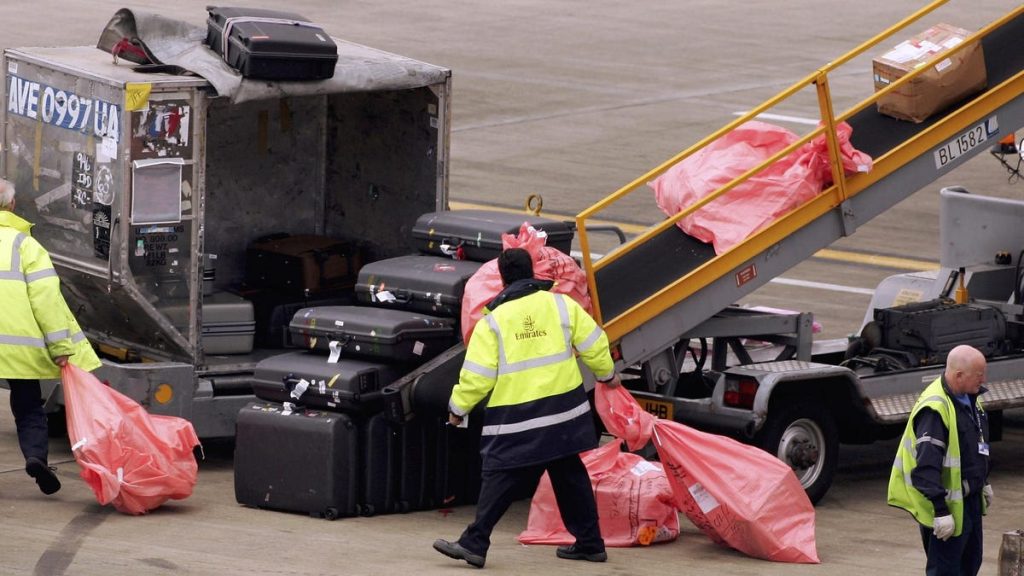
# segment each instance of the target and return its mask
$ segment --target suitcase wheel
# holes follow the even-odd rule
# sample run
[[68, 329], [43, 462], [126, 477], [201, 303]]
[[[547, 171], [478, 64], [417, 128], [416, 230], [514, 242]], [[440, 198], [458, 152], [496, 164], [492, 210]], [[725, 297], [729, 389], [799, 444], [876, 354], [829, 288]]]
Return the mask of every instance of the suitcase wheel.
[[373, 516], [375, 513], [375, 509], [374, 505], [370, 504], [361, 504], [357, 506], [357, 513], [361, 516]]
[[323, 515], [324, 518], [331, 521], [336, 520], [339, 516], [339, 510], [333, 507], [329, 507], [324, 510]]

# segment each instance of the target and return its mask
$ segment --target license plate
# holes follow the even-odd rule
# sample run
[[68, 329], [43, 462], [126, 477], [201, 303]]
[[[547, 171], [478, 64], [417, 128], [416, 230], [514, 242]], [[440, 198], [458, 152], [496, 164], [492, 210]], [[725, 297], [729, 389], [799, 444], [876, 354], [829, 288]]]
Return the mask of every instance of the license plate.
[[674, 405], [670, 402], [654, 400], [643, 398], [637, 398], [638, 401], [643, 409], [659, 418], [669, 420], [673, 420], [674, 410]]
[[934, 157], [936, 168], [941, 169], [957, 159], [985, 143], [993, 135], [998, 132], [998, 120], [994, 116], [975, 125], [951, 140], [934, 152]]

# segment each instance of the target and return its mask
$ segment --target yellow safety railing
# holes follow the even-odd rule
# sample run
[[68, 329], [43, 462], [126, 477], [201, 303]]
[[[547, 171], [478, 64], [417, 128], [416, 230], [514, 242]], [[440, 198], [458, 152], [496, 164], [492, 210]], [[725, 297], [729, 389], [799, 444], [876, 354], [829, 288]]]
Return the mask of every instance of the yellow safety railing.
[[[937, 0], [924, 7], [701, 140], [618, 190], [576, 216], [576, 225], [595, 315], [613, 341], [757, 255], [840, 204], [940, 142], [947, 132], [931, 127], [919, 134], [916, 148], [903, 144], [875, 160], [875, 168], [869, 173], [856, 175], [848, 181], [842, 166], [836, 126], [923, 73], [940, 60], [971, 45], [994, 29], [1024, 12], [1024, 5], [971, 35], [962, 43], [882, 89], [838, 116], [834, 114], [828, 80], [830, 73], [945, 4], [949, 0]], [[833, 184], [818, 195], [749, 237], [746, 241], [717, 256], [613, 318], [603, 318], [595, 275], [599, 270], [626, 256], [642, 244], [770, 166], [807, 142], [825, 133], [832, 170]], [[816, 88], [821, 118], [817, 128], [766, 160], [680, 212], [650, 227], [629, 242], [596, 261], [592, 259], [586, 221], [639, 189], [646, 189], [646, 183], [742, 124], [751, 120], [809, 86]], [[986, 109], [1005, 103], [1006, 97], [988, 103]], [[977, 105], [977, 99], [964, 107]], [[1012, 94], [1014, 90], [1003, 90], [1004, 94]]]

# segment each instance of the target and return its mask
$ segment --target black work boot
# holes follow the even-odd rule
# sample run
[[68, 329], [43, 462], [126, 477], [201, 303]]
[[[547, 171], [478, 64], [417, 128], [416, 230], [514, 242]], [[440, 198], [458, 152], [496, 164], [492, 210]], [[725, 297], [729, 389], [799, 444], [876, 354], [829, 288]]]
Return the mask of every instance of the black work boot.
[[584, 560], [592, 562], [604, 562], [608, 559], [606, 551], [592, 552], [586, 552], [579, 550], [574, 544], [567, 546], [561, 546], [557, 548], [556, 553], [557, 557], [564, 559], [577, 560]]
[[36, 457], [30, 457], [26, 459], [26, 465], [25, 469], [28, 475], [34, 478], [41, 491], [47, 495], [53, 494], [60, 490], [61, 484], [55, 473], [55, 468], [48, 466], [46, 462]]
[[463, 560], [472, 565], [478, 568], [483, 568], [485, 563], [485, 556], [474, 553], [461, 546], [458, 542], [451, 542], [441, 539], [437, 539], [433, 544], [434, 549], [449, 557], [460, 560]]

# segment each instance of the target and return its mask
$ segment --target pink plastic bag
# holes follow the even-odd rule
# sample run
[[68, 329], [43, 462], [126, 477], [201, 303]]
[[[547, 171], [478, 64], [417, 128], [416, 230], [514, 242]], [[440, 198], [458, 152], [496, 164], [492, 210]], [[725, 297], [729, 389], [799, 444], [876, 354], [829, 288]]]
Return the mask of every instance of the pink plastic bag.
[[[601, 533], [607, 546], [624, 547], [674, 541], [679, 535], [679, 521], [670, 484], [660, 463], [647, 461], [638, 455], [620, 451], [621, 441], [613, 441], [581, 455], [595, 491]], [[575, 540], [562, 523], [549, 475], [545, 474], [542, 478], [531, 504], [527, 528], [518, 537], [519, 542], [526, 544], [572, 544]]]
[[[733, 189], [677, 223], [684, 232], [702, 241], [713, 243], [717, 255], [725, 252], [752, 234], [820, 193], [833, 180], [825, 136], [821, 135], [800, 147]], [[658, 205], [668, 216], [677, 214], [799, 139], [796, 134], [783, 128], [759, 121], [750, 121], [739, 126], [691, 156], [681, 161], [649, 184], [654, 189]], [[854, 149], [849, 140], [853, 130], [846, 122], [836, 126], [843, 166], [846, 172], [868, 172], [872, 166], [872, 158]]]
[[[642, 434], [649, 430], [672, 487], [676, 505], [691, 521], [714, 541], [755, 557], [781, 562], [818, 563], [815, 539], [815, 511], [799, 481], [786, 464], [764, 451], [728, 438], [698, 431], [676, 422], [659, 419], [644, 413], [626, 388], [599, 386], [595, 390], [598, 412], [609, 431], [629, 435], [634, 443], [640, 443]], [[652, 419], [653, 426], [644, 423]]]
[[[592, 309], [585, 274], [572, 257], [554, 248], [546, 246], [546, 235], [523, 222], [518, 235], [502, 234], [503, 249], [522, 248], [531, 254], [534, 268], [534, 277], [543, 280], [551, 280], [556, 283], [551, 291], [569, 295], [589, 313]], [[496, 258], [483, 264], [466, 283], [462, 302], [461, 321], [464, 342], [468, 343], [476, 323], [483, 315], [483, 308], [500, 293], [503, 288]]]
[[119, 511], [130, 514], [142, 514], [159, 506], [169, 499], [183, 499], [190, 496], [197, 479], [198, 467], [192, 451], [199, 441], [190, 422], [182, 418], [150, 414], [135, 401], [105, 385], [92, 374], [70, 364], [61, 369], [69, 437], [75, 458], [81, 468], [81, 476], [93, 491], [100, 505], [112, 504]]

